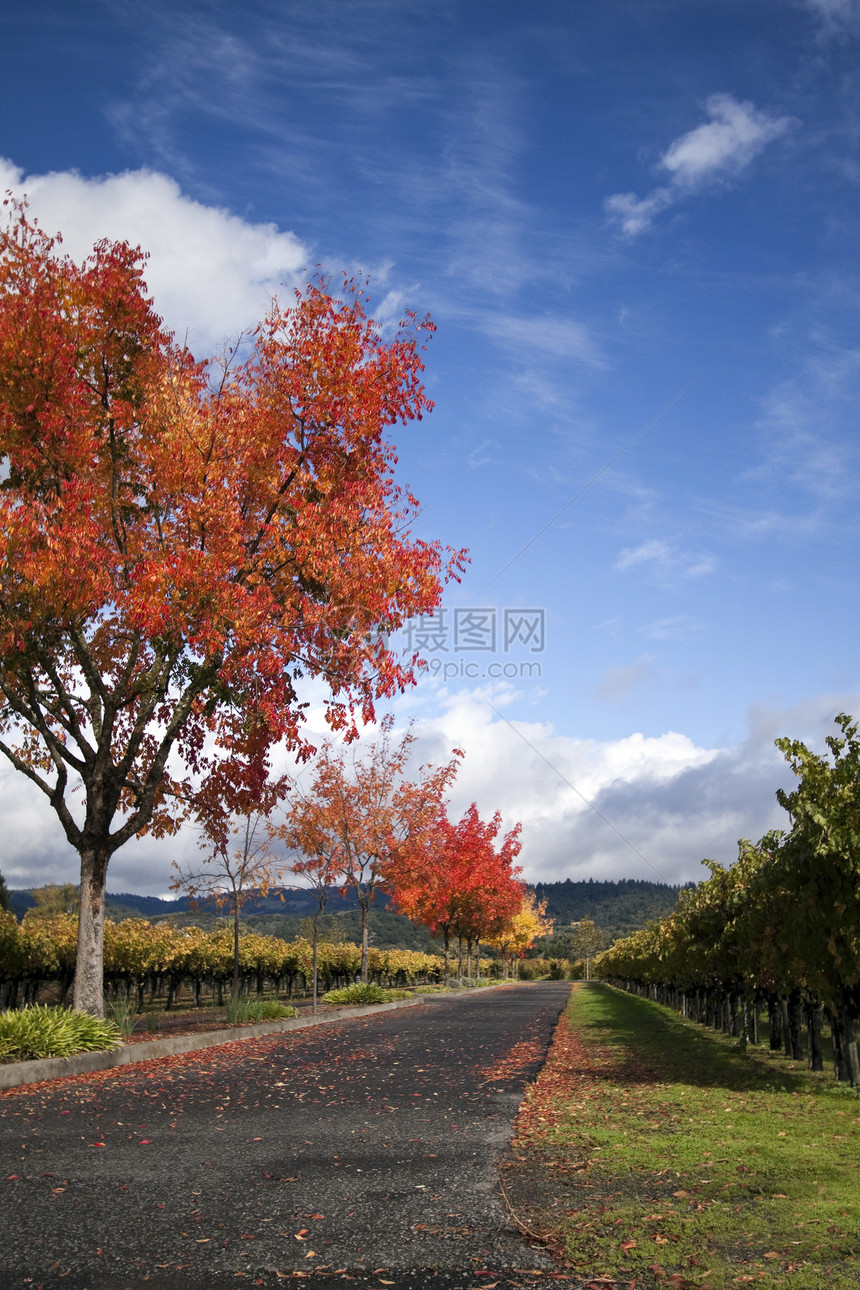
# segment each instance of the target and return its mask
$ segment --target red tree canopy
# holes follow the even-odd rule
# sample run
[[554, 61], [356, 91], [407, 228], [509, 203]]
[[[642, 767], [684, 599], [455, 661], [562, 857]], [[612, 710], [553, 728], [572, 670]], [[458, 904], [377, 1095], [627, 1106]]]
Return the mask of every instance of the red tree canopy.
[[446, 955], [451, 934], [473, 941], [495, 937], [506, 926], [522, 904], [525, 888], [518, 878], [521, 869], [513, 864], [521, 848], [519, 823], [503, 837], [497, 850], [496, 842], [501, 826], [501, 816], [498, 812], [488, 821], [483, 821], [474, 802], [457, 824], [452, 824], [444, 811], [439, 814], [432, 831], [425, 833], [422, 847], [404, 855], [392, 879], [396, 906], [415, 921], [444, 936]]

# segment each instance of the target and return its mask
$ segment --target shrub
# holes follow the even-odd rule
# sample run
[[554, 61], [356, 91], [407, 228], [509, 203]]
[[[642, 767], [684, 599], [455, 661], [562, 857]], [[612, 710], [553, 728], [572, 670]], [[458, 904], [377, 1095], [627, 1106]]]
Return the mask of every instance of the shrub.
[[344, 1006], [374, 1004], [386, 1002], [395, 997], [404, 997], [403, 992], [387, 991], [378, 985], [370, 983], [366, 984], [359, 983], [345, 987], [328, 991], [321, 999], [324, 1004], [336, 1006]]
[[294, 1007], [282, 1004], [276, 1000], [270, 1000], [241, 998], [237, 1001], [228, 1003], [226, 1010], [226, 1019], [230, 1024], [276, 1020], [295, 1017], [297, 1015]]
[[122, 1032], [115, 1022], [98, 1018], [67, 1008], [34, 1005], [17, 1011], [0, 1012], [0, 1062], [6, 1063], [52, 1057], [64, 1057], [87, 1051], [107, 1051], [122, 1046]]

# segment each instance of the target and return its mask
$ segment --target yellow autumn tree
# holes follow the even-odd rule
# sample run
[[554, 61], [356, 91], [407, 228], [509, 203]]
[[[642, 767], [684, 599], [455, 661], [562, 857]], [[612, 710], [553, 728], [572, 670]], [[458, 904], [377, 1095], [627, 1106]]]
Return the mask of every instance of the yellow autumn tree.
[[503, 976], [514, 975], [514, 967], [518, 958], [540, 938], [551, 934], [554, 926], [553, 919], [546, 917], [546, 900], [538, 901], [533, 893], [526, 891], [518, 910], [508, 921], [500, 932], [487, 942], [502, 953]]

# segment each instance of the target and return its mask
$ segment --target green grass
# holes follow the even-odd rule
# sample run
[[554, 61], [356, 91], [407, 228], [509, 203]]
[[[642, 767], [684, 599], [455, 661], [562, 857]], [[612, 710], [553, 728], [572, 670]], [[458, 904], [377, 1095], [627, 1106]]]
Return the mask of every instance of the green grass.
[[602, 1275], [641, 1287], [668, 1285], [714, 1290], [750, 1283], [809, 1289], [860, 1285], [860, 1163], [857, 1151], [860, 1097], [779, 1054], [753, 1047], [742, 1053], [735, 1042], [708, 1031], [655, 1004], [597, 985], [576, 988], [567, 1015], [572, 1034], [565, 1040], [561, 1031], [545, 1072], [526, 1105], [521, 1141], [547, 1155], [565, 1178], [562, 1219], [554, 1219], [568, 1262], [582, 1275]]
[[236, 1024], [277, 1020], [292, 1018], [297, 1015], [295, 1008], [289, 1005], [284, 1005], [275, 1000], [240, 998], [235, 1002], [229, 1001], [226, 1007], [226, 1019], [229, 1024]]
[[125, 1039], [129, 1038], [133, 1032], [137, 1016], [136, 1004], [129, 998], [110, 999], [105, 996], [104, 1005], [105, 1016], [115, 1022]]

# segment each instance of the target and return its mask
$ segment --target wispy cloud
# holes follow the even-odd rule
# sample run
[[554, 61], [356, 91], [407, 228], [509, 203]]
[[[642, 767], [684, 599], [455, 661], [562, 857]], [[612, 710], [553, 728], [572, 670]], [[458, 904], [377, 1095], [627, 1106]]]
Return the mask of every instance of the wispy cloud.
[[662, 540], [652, 539], [632, 548], [623, 548], [613, 567], [620, 572], [626, 572], [637, 567], [649, 569], [663, 579], [696, 579], [712, 573], [716, 567], [716, 560], [708, 554], [687, 551]]
[[[738, 538], [778, 536], [782, 540], [799, 541], [857, 534], [860, 493], [860, 451], [854, 431], [855, 411], [860, 390], [860, 347], [842, 343], [821, 323], [811, 327], [804, 323], [782, 339], [793, 374], [777, 383], [762, 398], [755, 428], [759, 437], [759, 458], [738, 476], [731, 501], [703, 503], [701, 508], [727, 520]], [[810, 312], [836, 311], [828, 293], [810, 302]]]
[[658, 168], [668, 174], [668, 180], [640, 199], [635, 192], [616, 193], [604, 202], [607, 214], [625, 236], [632, 238], [648, 229], [659, 214], [704, 189], [733, 179], [746, 169], [768, 144], [786, 133], [795, 122], [790, 116], [775, 117], [757, 108], [749, 101], [738, 102], [731, 94], [719, 93], [709, 97], [705, 103], [708, 120], [673, 141], [661, 157]]
[[548, 359], [566, 361], [598, 369], [606, 368], [607, 363], [588, 328], [583, 324], [569, 318], [533, 315], [493, 314], [478, 319], [478, 325], [484, 333], [520, 356], [525, 353], [536, 354]]
[[623, 665], [614, 665], [607, 668], [600, 682], [594, 689], [594, 696], [599, 702], [621, 703], [631, 691], [639, 686], [653, 681], [657, 675], [657, 671], [650, 656], [645, 656], [629, 664]]
[[847, 30], [860, 28], [860, 0], [803, 0], [804, 6], [820, 19], [824, 35], [837, 34]]
[[682, 638], [701, 630], [701, 626], [693, 622], [688, 615], [675, 615], [656, 620], [646, 625], [640, 629], [640, 634], [651, 640], [668, 640]]

